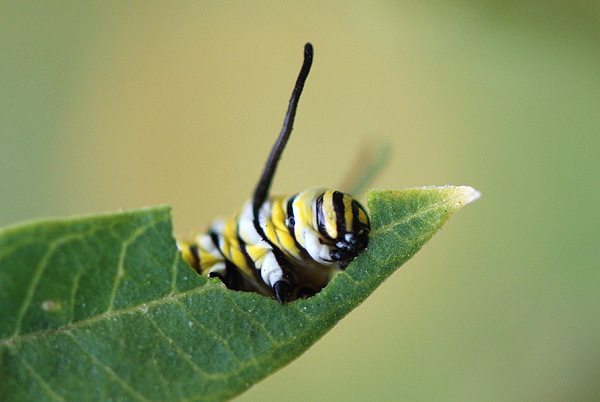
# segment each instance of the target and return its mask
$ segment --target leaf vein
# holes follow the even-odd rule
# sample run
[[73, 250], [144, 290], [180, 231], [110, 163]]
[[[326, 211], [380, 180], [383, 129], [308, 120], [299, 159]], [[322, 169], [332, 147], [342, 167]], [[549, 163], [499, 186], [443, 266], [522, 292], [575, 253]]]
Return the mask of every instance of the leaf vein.
[[75, 311], [75, 302], [77, 297], [77, 293], [79, 289], [79, 285], [81, 277], [83, 274], [83, 270], [81, 269], [76, 272], [74, 276], [73, 285], [71, 291], [69, 310], [69, 316], [66, 322], [70, 324], [73, 322]]
[[108, 366], [86, 350], [79, 342], [73, 334], [69, 331], [65, 331], [65, 333], [74, 343], [77, 347], [84, 355], [88, 356], [92, 363], [109, 375], [110, 378], [115, 382], [120, 385], [123, 390], [135, 398], [141, 401], [150, 402], [150, 400], [143, 396], [124, 381], [120, 379], [118, 375]]
[[207, 328], [202, 324], [200, 323], [190, 314], [185, 305], [183, 305], [178, 299], [176, 302], [180, 307], [188, 319], [204, 332], [214, 339], [215, 339], [222, 343], [225, 348], [230, 352], [232, 357], [236, 359], [238, 362], [242, 362], [236, 355], [227, 340], [217, 333]]
[[192, 360], [189, 354], [185, 352], [180, 348], [175, 340], [164, 333], [164, 331], [159, 327], [157, 323], [153, 321], [150, 317], [146, 315], [142, 315], [152, 326], [155, 330], [158, 335], [165, 339], [168, 345], [173, 348], [178, 355], [195, 371], [201, 375], [205, 378], [210, 378], [214, 379], [221, 378], [223, 374], [212, 374], [205, 371]]
[[397, 226], [407, 223], [409, 221], [427, 213], [441, 208], [445, 205], [449, 205], [456, 202], [456, 201], [464, 199], [464, 196], [459, 194], [454, 197], [449, 198], [438, 201], [434, 203], [430, 206], [424, 209], [421, 209], [405, 216], [402, 219], [390, 222], [389, 224], [382, 226], [371, 232], [371, 236], [375, 236], [392, 230]]
[[81, 232], [76, 234], [68, 235], [57, 239], [49, 243], [49, 245], [46, 251], [40, 260], [37, 266], [25, 293], [25, 298], [18, 313], [15, 325], [13, 336], [17, 336], [20, 332], [23, 319], [31, 304], [41, 278], [47, 267], [49, 261], [59, 247], [68, 242], [84, 236]]
[[149, 229], [154, 227], [157, 222], [154, 221], [139, 227], [129, 235], [130, 236], [122, 241], [117, 264], [117, 271], [115, 274], [106, 312], [111, 312], [113, 308], [117, 292], [120, 285], [125, 274], [124, 262], [126, 257], [128, 247], [140, 236], [145, 233]]
[[174, 254], [174, 259], [172, 265], [168, 268], [170, 269], [172, 278], [171, 279], [170, 289], [171, 287], [171, 293], [175, 293], [177, 289], [176, 288], [176, 281], [178, 273], [178, 264], [181, 259], [181, 253], [177, 250]]
[[7, 338], [0, 339], [0, 344], [6, 344], [22, 342], [54, 333], [59, 333], [62, 331], [68, 331], [81, 328], [103, 320], [109, 320], [127, 314], [138, 313], [145, 313], [151, 307], [165, 303], [169, 303], [179, 299], [192, 296], [203, 293], [216, 287], [220, 288], [225, 285], [217, 283], [211, 283], [207, 282], [207, 284], [178, 294], [170, 294], [156, 300], [125, 308], [102, 313], [102, 314], [82, 320], [76, 323], [56, 328], [50, 328], [32, 333], [23, 335], [18, 335]]
[[230, 305], [231, 305], [251, 322], [256, 327], [261, 330], [267, 338], [273, 345], [278, 343], [268, 332], [264, 326], [257, 321], [250, 315], [239, 307], [231, 298], [230, 294], [226, 293], [227, 297], [226, 298]]
[[54, 400], [59, 401], [65, 402], [65, 399], [53, 391], [52, 387], [38, 374], [36, 370], [32, 367], [22, 358], [18, 352], [14, 350], [14, 346], [8, 345], [8, 349], [14, 357], [15, 356], [20, 365], [31, 375], [40, 386], [45, 393]]

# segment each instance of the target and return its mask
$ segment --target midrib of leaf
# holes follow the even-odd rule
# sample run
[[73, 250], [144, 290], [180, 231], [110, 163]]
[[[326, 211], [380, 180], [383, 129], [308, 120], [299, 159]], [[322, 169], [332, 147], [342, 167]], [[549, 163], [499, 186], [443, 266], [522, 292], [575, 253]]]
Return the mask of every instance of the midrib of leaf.
[[50, 328], [28, 334], [20, 335], [16, 335], [6, 338], [0, 339], [0, 345], [7, 344], [14, 344], [39, 338], [52, 334], [57, 334], [64, 331], [69, 332], [75, 329], [80, 329], [104, 320], [110, 320], [130, 314], [139, 313], [146, 313], [153, 307], [178, 301], [183, 298], [198, 295], [214, 288], [219, 288], [223, 286], [214, 280], [212, 284], [208, 284], [201, 287], [186, 291], [171, 294], [153, 301], [117, 310], [110, 310], [96, 316], [81, 320], [76, 323], [67, 325], [57, 328]]

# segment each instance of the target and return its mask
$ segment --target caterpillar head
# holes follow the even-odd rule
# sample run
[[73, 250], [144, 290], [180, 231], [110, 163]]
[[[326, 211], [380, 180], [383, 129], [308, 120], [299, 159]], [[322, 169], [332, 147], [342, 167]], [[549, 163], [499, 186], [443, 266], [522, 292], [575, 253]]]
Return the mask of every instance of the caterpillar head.
[[370, 229], [370, 221], [367, 213], [362, 205], [348, 194], [331, 190], [325, 190], [316, 200], [316, 223], [318, 231], [330, 245], [330, 258], [344, 268], [355, 258], [360, 251], [366, 248]]

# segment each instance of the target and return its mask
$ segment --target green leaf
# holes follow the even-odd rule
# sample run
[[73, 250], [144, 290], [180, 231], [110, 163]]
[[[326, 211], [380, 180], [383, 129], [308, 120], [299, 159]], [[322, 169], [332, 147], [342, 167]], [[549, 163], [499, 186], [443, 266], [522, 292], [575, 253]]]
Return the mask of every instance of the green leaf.
[[283, 305], [257, 294], [230, 291], [218, 280], [198, 276], [180, 257], [173, 240], [169, 206], [67, 219], [39, 221], [5, 229], [0, 234], [0, 401], [79, 401], [116, 400], [147, 401], [223, 400], [239, 394], [256, 382], [295, 359], [333, 327], [338, 321], [359, 304], [386, 278], [420, 249], [455, 211], [479, 195], [470, 187], [429, 187], [399, 191], [370, 191], [367, 196], [373, 225], [369, 246], [351, 265], [316, 296]]

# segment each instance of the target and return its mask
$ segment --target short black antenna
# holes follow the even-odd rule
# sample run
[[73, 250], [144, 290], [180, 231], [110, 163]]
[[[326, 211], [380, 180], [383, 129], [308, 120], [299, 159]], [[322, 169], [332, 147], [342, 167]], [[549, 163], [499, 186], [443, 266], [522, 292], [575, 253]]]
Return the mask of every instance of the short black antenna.
[[253, 198], [253, 214], [255, 221], [255, 225], [258, 224], [258, 213], [260, 208], [268, 196], [270, 187], [279, 161], [282, 153], [292, 132], [294, 120], [299, 100], [301, 94], [312, 64], [313, 54], [313, 48], [310, 43], [306, 43], [304, 47], [304, 61], [291, 96], [281, 132], [272, 149], [261, 177], [256, 187]]

